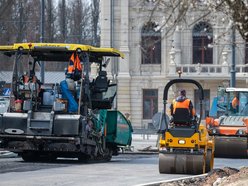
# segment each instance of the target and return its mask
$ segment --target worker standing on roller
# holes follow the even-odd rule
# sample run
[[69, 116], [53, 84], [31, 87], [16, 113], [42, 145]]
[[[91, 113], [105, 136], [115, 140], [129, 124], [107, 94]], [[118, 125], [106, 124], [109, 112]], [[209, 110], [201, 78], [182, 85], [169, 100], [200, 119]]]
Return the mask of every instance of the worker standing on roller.
[[239, 97], [237, 92], [235, 92], [234, 98], [233, 98], [231, 103], [232, 105], [232, 107], [235, 113], [238, 112], [239, 108], [238, 110], [239, 104], [239, 98], [237, 97]]
[[186, 91], [184, 90], [180, 90], [179, 92], [179, 96], [175, 99], [173, 100], [171, 105], [170, 107], [172, 119], [173, 120], [171, 121], [176, 120], [177, 115], [175, 114], [177, 109], [188, 109], [189, 118], [192, 120], [195, 116], [196, 114], [192, 104], [191, 100], [186, 97]]
[[78, 108], [78, 104], [75, 99], [73, 94], [75, 93], [75, 81], [77, 81], [81, 79], [82, 73], [82, 65], [81, 65], [79, 57], [77, 53], [73, 53], [71, 57], [70, 58], [69, 63], [67, 69], [65, 73], [66, 77], [67, 78], [60, 83], [62, 92], [62, 97], [68, 99], [68, 109], [69, 113], [73, 113], [77, 112]]

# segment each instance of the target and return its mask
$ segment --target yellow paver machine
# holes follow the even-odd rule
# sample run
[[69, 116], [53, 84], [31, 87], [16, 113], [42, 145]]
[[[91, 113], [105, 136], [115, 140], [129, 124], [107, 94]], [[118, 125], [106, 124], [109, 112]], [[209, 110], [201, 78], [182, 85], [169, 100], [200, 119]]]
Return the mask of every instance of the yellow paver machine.
[[[10, 102], [8, 110], [0, 115], [0, 148], [17, 153], [22, 157], [24, 161], [52, 161], [60, 157], [78, 158], [79, 161], [99, 160], [108, 161], [122, 149], [131, 144], [132, 130], [131, 124], [120, 111], [111, 109], [117, 92], [117, 84], [112, 81], [108, 78], [106, 68], [109, 57], [125, 57], [122, 53], [116, 49], [112, 48], [100, 48], [87, 45], [59, 43], [17, 43], [9, 46], [0, 46], [0, 50], [1, 56], [7, 56], [13, 59], [13, 70], [9, 76], [11, 91], [9, 96]], [[46, 73], [48, 78], [44, 82], [40, 81], [36, 75], [41, 73], [40, 67], [43, 62], [46, 65], [58, 64], [63, 67], [68, 67], [66, 73], [62, 72], [58, 72]]]
[[[164, 93], [163, 98], [164, 106], [162, 114], [160, 120], [160, 129], [161, 135], [159, 143], [159, 172], [164, 173], [171, 174], [169, 173], [178, 174], [200, 174], [208, 172], [213, 168], [214, 158], [214, 140], [209, 137], [206, 127], [201, 123], [202, 107], [202, 103], [204, 98], [203, 89], [201, 85], [197, 81], [190, 79], [180, 79], [174, 79], [168, 82], [164, 89]], [[175, 117], [171, 121], [166, 113], [166, 107], [169, 89], [172, 85], [177, 83], [188, 84], [193, 84], [198, 88], [199, 92], [199, 98], [200, 114], [199, 118], [190, 119], [190, 120], [186, 117], [188, 110], [183, 115], [183, 111], [177, 118]]]

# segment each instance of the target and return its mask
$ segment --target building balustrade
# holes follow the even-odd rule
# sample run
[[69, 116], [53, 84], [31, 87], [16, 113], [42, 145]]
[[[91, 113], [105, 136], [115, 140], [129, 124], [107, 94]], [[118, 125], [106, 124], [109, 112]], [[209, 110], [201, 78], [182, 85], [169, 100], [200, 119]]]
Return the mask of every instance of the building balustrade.
[[[221, 64], [215, 65], [217, 64], [199, 64], [201, 63], [195, 64], [184, 64], [176, 65], [175, 63], [171, 63], [169, 66], [169, 72], [168, 76], [171, 77], [179, 76], [178, 75], [178, 71], [181, 71], [184, 77], [185, 76], [191, 76], [210, 77], [221, 77], [226, 78], [230, 77], [231, 66], [229, 65]], [[248, 64], [242, 64], [244, 65], [237, 64], [236, 67], [236, 74], [237, 78], [247, 76], [248, 78]]]

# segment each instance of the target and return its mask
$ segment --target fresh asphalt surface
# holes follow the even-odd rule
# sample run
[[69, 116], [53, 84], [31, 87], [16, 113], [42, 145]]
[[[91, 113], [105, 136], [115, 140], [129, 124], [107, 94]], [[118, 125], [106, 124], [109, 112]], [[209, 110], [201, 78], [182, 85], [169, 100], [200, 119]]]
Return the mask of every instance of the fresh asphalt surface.
[[[70, 186], [80, 186], [84, 185], [91, 186], [103, 186], [107, 185], [124, 186], [129, 186], [138, 185], [146, 183], [155, 182], [189, 176], [190, 175], [159, 174], [158, 167], [158, 154], [121, 154], [115, 157], [108, 163], [93, 163], [81, 164], [72, 159], [67, 160], [61, 159], [52, 163], [31, 163], [23, 162], [21, 158], [0, 158], [0, 186], [4, 185], [13, 186]], [[150, 136], [147, 140], [147, 136], [137, 135], [133, 135], [133, 151], [138, 152], [138, 150], [151, 146], [152, 147], [156, 147], [156, 136]], [[231, 167], [240, 168], [243, 166], [248, 166], [248, 159], [231, 159], [215, 158], [215, 168]]]

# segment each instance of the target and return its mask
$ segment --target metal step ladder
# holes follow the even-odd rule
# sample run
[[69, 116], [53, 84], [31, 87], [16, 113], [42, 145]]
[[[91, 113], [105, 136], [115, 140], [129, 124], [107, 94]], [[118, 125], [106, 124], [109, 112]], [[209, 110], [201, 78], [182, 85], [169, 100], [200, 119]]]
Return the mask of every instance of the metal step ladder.
[[28, 112], [27, 129], [29, 134], [35, 134], [48, 135], [52, 134], [53, 124], [54, 114], [53, 110], [52, 112], [34, 112], [30, 111]]

